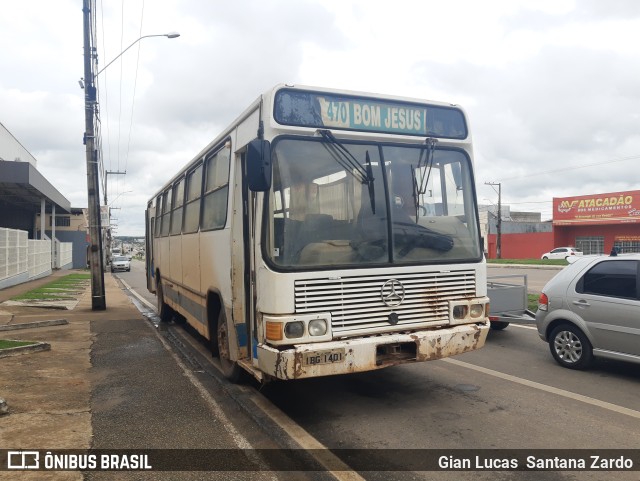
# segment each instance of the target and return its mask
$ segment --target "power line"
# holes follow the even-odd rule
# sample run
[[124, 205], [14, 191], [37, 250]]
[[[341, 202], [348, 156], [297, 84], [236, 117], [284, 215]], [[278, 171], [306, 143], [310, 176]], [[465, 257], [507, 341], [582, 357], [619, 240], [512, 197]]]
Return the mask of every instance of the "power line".
[[499, 179], [501, 182], [506, 181], [513, 180], [530, 177], [536, 175], [554, 173], [585, 168], [598, 166], [599, 168], [603, 165], [624, 161], [638, 159], [640, 158], [640, 154], [631, 156], [592, 163], [579, 166], [571, 166], [559, 169], [550, 170], [546, 171], [538, 171], [532, 174], [526, 174], [518, 176], [507, 178]]
[[[140, 52], [141, 44], [139, 44], [138, 47], [136, 66], [134, 81], [132, 101], [130, 122], [128, 138], [126, 151], [125, 158], [125, 165], [124, 167], [125, 173], [127, 168], [132, 133], [133, 127], [133, 120], [136, 94], [137, 82], [140, 59]], [[139, 37], [143, 37], [142, 36], [144, 13], [144, 0], [142, 2], [140, 17], [140, 22]]]

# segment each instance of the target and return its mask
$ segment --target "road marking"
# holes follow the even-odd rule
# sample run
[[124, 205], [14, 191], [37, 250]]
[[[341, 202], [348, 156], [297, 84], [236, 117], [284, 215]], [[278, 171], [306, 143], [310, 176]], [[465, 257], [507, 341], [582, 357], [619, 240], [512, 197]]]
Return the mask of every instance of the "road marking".
[[218, 420], [220, 420], [228, 434], [229, 434], [240, 449], [252, 449], [252, 446], [246, 438], [234, 428], [231, 422], [227, 417], [219, 405], [206, 389], [194, 375], [192, 371], [184, 363], [174, 352], [172, 348], [162, 336], [157, 335], [167, 350], [173, 357], [182, 370], [185, 375], [196, 388], [202, 397], [209, 406]]
[[567, 398], [578, 401], [625, 415], [640, 419], [640, 412], [632, 409], [627, 408], [610, 403], [586, 396], [521, 378], [471, 364], [450, 358], [446, 358], [441, 360], [452, 364], [506, 380], [529, 387], [561, 396]]
[[[311, 450], [323, 450], [318, 456], [312, 455], [316, 461], [325, 467], [330, 474], [340, 481], [365, 481], [362, 477], [336, 456], [325, 446], [268, 400], [262, 396], [249, 393], [253, 403], [272, 419], [277, 424], [284, 429], [290, 437], [300, 445], [302, 449]], [[327, 469], [329, 466], [334, 467], [338, 467], [338, 470]]]
[[532, 326], [516, 324], [510, 324], [509, 328], [510, 327], [523, 328], [523, 329], [536, 330], [537, 332], [537, 328]]
[[[252, 389], [240, 386], [248, 398], [265, 414], [286, 432], [302, 449], [310, 450], [309, 454], [333, 476], [339, 481], [364, 481], [364, 479], [336, 456], [331, 453], [328, 448], [310, 434], [266, 398]], [[192, 348], [204, 355], [211, 355], [204, 348], [191, 337], [179, 330], [173, 331]], [[222, 370], [217, 359], [207, 359], [222, 375]], [[329, 466], [334, 468], [337, 466], [341, 469], [337, 471], [329, 470]], [[324, 450], [321, 453], [315, 450]]]
[[119, 278], [120, 282], [128, 289], [131, 294], [135, 296], [138, 300], [148, 307], [154, 311], [158, 310], [157, 309], [156, 306], [144, 298], [139, 294], [130, 286], [129, 287], [128, 283], [121, 278]]

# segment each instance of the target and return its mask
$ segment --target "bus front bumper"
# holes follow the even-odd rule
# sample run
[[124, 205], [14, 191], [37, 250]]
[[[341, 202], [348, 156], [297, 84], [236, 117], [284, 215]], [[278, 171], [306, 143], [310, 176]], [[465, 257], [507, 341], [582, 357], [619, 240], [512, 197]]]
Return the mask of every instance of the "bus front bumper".
[[409, 333], [374, 335], [368, 337], [309, 344], [299, 344], [287, 349], [281, 350], [262, 344], [258, 346], [258, 365], [262, 372], [278, 379], [299, 379], [367, 371], [407, 363], [435, 360], [475, 350], [484, 346], [489, 328], [489, 322], [474, 324], [460, 325], [433, 330], [418, 331]]

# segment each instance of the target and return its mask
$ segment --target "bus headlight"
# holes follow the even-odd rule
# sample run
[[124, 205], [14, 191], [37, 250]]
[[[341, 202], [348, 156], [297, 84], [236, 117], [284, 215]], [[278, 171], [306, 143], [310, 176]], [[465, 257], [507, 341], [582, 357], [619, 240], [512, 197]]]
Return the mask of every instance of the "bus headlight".
[[265, 342], [276, 346], [281, 346], [306, 343], [330, 341], [332, 338], [331, 313], [318, 313], [316, 314], [284, 315], [276, 315], [264, 314], [261, 319], [263, 328], [263, 338]]
[[482, 316], [483, 314], [484, 309], [482, 304], [472, 304], [470, 307], [470, 317], [476, 319]]
[[322, 319], [316, 319], [310, 321], [308, 325], [308, 331], [310, 336], [324, 336], [327, 332], [327, 324], [326, 320]]
[[453, 318], [457, 320], [466, 318], [467, 314], [467, 306], [463, 305], [457, 305], [453, 307]]
[[285, 326], [285, 336], [288, 338], [299, 338], [303, 337], [304, 333], [304, 323], [301, 321], [297, 321], [293, 322], [288, 322]]

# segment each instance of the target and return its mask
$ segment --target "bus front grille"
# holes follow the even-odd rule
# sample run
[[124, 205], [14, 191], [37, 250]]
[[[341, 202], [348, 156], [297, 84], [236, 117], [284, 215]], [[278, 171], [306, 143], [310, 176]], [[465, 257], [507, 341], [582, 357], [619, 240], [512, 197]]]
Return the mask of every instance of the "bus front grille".
[[[399, 274], [391, 276], [345, 276], [338, 278], [330, 278], [299, 280], [295, 282], [295, 305], [296, 313], [331, 312], [333, 337], [341, 337], [373, 333], [416, 329], [447, 324], [449, 315], [449, 300], [476, 297], [475, 270], [446, 272]], [[385, 303], [383, 299], [383, 288], [386, 282], [385, 295], [392, 294]], [[394, 305], [403, 294], [404, 298], [399, 305]]]

